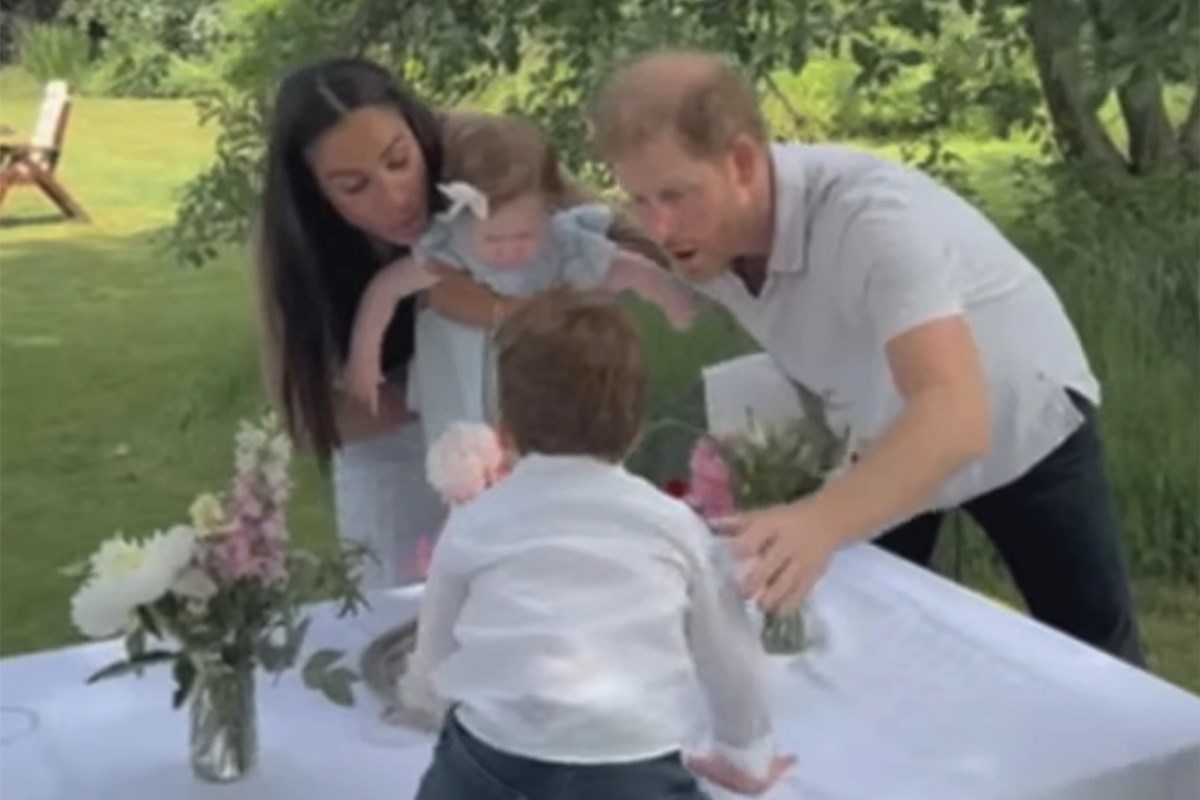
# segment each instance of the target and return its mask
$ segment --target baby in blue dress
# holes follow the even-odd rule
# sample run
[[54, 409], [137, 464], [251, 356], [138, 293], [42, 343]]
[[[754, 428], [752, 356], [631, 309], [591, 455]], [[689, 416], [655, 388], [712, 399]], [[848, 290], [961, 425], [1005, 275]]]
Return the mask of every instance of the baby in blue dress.
[[[540, 140], [540, 131], [530, 122], [512, 118], [511, 125], [496, 131], [477, 147], [455, 177], [461, 179], [438, 187], [448, 199], [450, 207], [434, 216], [428, 230], [412, 248], [412, 254], [381, 269], [365, 292], [356, 317], [345, 379], [350, 392], [374, 411], [382, 378], [381, 342], [399, 299], [433, 286], [438, 280], [429, 263], [461, 269], [503, 296], [527, 296], [562, 283], [579, 288], [605, 288], [615, 292], [632, 291], [660, 309], [675, 328], [688, 328], [696, 313], [692, 292], [669, 273], [645, 257], [619, 247], [607, 235], [614, 213], [604, 204], [588, 204], [558, 211], [552, 205], [559, 173], [552, 154], [545, 151], [543, 160], [530, 159], [530, 143]], [[418, 315], [415, 361], [409, 377], [409, 405], [419, 410], [429, 445], [454, 421], [486, 421], [485, 387], [491, 370], [487, 329], [463, 325], [425, 308]]]

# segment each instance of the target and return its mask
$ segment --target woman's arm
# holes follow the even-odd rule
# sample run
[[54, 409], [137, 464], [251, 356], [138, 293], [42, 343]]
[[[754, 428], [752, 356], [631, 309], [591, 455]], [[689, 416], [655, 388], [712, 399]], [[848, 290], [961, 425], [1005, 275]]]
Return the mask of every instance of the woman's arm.
[[438, 312], [461, 323], [482, 327], [495, 326], [507, 316], [517, 299], [498, 294], [482, 283], [475, 280], [462, 271], [434, 263], [429, 266], [438, 277], [438, 281], [427, 293], [429, 305]]

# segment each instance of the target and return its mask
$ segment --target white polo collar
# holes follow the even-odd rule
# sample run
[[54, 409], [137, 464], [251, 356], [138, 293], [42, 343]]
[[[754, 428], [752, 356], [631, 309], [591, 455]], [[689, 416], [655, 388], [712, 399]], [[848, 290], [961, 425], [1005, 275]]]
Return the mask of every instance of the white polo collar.
[[771, 144], [770, 151], [773, 174], [773, 204], [774, 224], [767, 268], [768, 273], [801, 274], [807, 270], [806, 258], [808, 222], [804, 215], [806, 209], [805, 186], [803, 164], [795, 147], [786, 155], [779, 145]]

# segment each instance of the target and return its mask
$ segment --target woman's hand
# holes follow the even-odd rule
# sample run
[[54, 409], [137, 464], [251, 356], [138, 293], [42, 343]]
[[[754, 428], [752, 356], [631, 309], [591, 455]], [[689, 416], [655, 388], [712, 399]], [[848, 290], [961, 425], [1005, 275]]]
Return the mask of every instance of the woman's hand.
[[697, 775], [724, 789], [743, 795], [755, 796], [763, 794], [774, 786], [797, 762], [794, 756], [774, 757], [765, 778], [759, 778], [748, 774], [720, 755], [694, 755], [686, 759], [686, 766]]
[[426, 266], [438, 276], [439, 280], [428, 292], [430, 306], [440, 313], [459, 322], [480, 327], [490, 327], [503, 319], [508, 310], [507, 299], [471, 277], [462, 271], [431, 261]]

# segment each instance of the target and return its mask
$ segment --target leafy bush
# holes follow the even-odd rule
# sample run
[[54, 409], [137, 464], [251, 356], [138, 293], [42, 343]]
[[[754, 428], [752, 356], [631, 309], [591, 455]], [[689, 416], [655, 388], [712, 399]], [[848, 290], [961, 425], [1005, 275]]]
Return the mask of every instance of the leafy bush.
[[160, 96], [160, 88], [167, 75], [171, 60], [169, 52], [161, 45], [153, 41], [145, 41], [109, 48], [88, 81], [88, 91], [93, 94], [114, 97], [150, 98]]
[[73, 89], [80, 86], [87, 74], [89, 45], [87, 38], [83, 33], [69, 27], [50, 24], [28, 23], [21, 27], [18, 33], [20, 60], [23, 68], [41, 82], [60, 79], [66, 80]]
[[1025, 214], [1014, 227], [1014, 236], [1046, 272], [1062, 296], [1101, 379], [1104, 395], [1102, 414], [1110, 472], [1135, 570], [1196, 580], [1200, 557], [1200, 421], [1195, 401], [1200, 392], [1200, 264], [1200, 201], [1191, 178], [1180, 176], [1097, 185], [1096, 174], [1061, 168], [1025, 170], [1020, 183], [1028, 195]]
[[60, 15], [80, 29], [91, 32], [98, 46], [100, 63], [87, 84], [93, 93], [121, 97], [170, 97], [195, 96], [211, 89], [216, 81], [205, 64], [215, 60], [227, 39], [225, 23], [226, 0], [67, 0]]
[[218, 92], [222, 84], [221, 65], [213, 60], [202, 60], [186, 59], [172, 56], [167, 72], [159, 87], [159, 96], [174, 98], [196, 98]]

